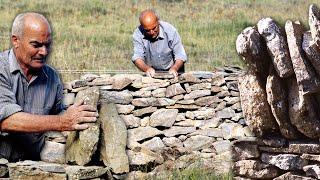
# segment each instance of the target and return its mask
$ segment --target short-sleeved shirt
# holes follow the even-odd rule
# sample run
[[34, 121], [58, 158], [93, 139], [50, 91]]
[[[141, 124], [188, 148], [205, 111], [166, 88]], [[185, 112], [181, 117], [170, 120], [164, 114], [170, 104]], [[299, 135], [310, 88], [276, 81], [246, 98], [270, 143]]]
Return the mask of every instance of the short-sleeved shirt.
[[[22, 111], [28, 113], [42, 115], [51, 115], [60, 113], [64, 109], [63, 100], [63, 87], [58, 75], [54, 69], [47, 65], [44, 65], [37, 75], [34, 75], [29, 83], [18, 63], [12, 49], [1, 53], [0, 54], [0, 122], [15, 113]], [[0, 156], [8, 159], [14, 161], [25, 158], [30, 159], [38, 159], [42, 147], [44, 142], [43, 135], [42, 133], [8, 133], [6, 136], [0, 135]], [[25, 153], [25, 157], [16, 157], [12, 151], [19, 152], [21, 147]]]
[[185, 62], [187, 61], [187, 56], [180, 37], [175, 27], [168, 23], [163, 21], [159, 21], [159, 34], [157, 38], [153, 40], [150, 39], [145, 36], [143, 27], [141, 25], [134, 31], [133, 35], [133, 39], [134, 53], [132, 57], [133, 62], [138, 59], [142, 59], [146, 64], [152, 67], [156, 70], [169, 70], [172, 65], [174, 64], [177, 59], [181, 60]]

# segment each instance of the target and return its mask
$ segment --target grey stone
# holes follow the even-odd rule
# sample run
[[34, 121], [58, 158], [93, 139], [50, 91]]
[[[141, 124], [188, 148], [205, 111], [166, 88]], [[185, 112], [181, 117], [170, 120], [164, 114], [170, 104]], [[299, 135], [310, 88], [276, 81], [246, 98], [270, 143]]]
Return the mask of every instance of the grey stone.
[[299, 155], [288, 154], [270, 155], [272, 154], [262, 153], [261, 155], [261, 159], [264, 163], [271, 164], [283, 170], [302, 170], [302, 169], [308, 162], [300, 157]]
[[191, 73], [196, 77], [202, 79], [208, 79], [212, 78], [213, 74], [212, 72], [204, 71], [192, 71], [189, 73]]
[[[314, 4], [311, 4], [309, 7], [309, 16], [308, 20], [311, 33], [313, 41], [316, 42], [318, 42], [320, 39], [320, 29], [319, 25], [320, 21], [320, 11], [318, 7]], [[318, 45], [319, 47], [319, 44]]]
[[166, 97], [170, 97], [175, 96], [177, 95], [186, 93], [186, 91], [181, 87], [180, 83], [175, 83], [177, 84], [169, 85], [171, 86], [167, 87], [166, 92]]
[[313, 139], [318, 138], [320, 137], [320, 125], [319, 118], [316, 112], [317, 111], [316, 109], [317, 105], [314, 98], [310, 95], [303, 95], [301, 91], [298, 90], [298, 86], [297, 83], [294, 78], [290, 79], [289, 80], [289, 96], [288, 94], [289, 101], [288, 99], [289, 105], [289, 115], [291, 123], [296, 127], [298, 131], [299, 131], [306, 136]]
[[254, 141], [247, 141], [237, 140], [239, 141], [234, 141], [233, 140], [231, 150], [232, 148], [232, 153], [234, 161], [236, 161], [248, 159], [255, 159], [259, 158], [260, 154], [257, 143]]
[[181, 140], [175, 137], [166, 137], [162, 139], [163, 142], [166, 146], [171, 147], [183, 147], [183, 144]]
[[183, 83], [199, 83], [201, 82], [199, 78], [198, 78], [193, 74], [190, 72], [186, 73], [183, 73], [183, 74], [179, 76], [179, 81]]
[[[92, 156], [95, 152], [97, 148], [99, 137], [100, 130], [99, 128], [99, 124], [95, 123], [88, 123], [89, 127], [89, 128], [79, 132], [78, 131], [74, 131], [69, 134], [67, 139], [66, 146], [66, 161], [69, 162], [73, 162], [79, 165], [84, 165], [90, 162]], [[75, 102], [76, 103], [83, 101], [83, 104], [92, 105], [93, 107], [97, 107], [97, 105], [99, 98], [99, 89], [96, 87], [92, 87], [85, 90], [79, 92], [76, 97]]]
[[185, 148], [193, 151], [199, 150], [205, 148], [210, 145], [212, 144], [210, 143], [212, 143], [214, 139], [209, 137], [200, 135], [195, 135], [197, 136], [192, 136], [184, 141], [183, 143]]
[[192, 133], [196, 131], [196, 128], [194, 127], [186, 127], [172, 126], [172, 127], [163, 131], [165, 136], [168, 137], [172, 137], [178, 135], [187, 134]]
[[136, 98], [132, 100], [132, 104], [137, 107], [143, 107], [154, 106], [158, 106], [159, 104], [157, 98], [152, 97], [150, 98]]
[[155, 137], [143, 143], [142, 142], [142, 146], [143, 146], [152, 151], [159, 151], [163, 150], [165, 146], [161, 139], [159, 137]]
[[273, 179], [276, 180], [292, 180], [296, 179], [303, 180], [315, 180], [314, 178], [302, 176], [300, 174], [293, 172], [288, 172], [276, 178]]
[[87, 179], [91, 179], [99, 177], [107, 173], [109, 169], [108, 167], [92, 166], [86, 166], [88, 167], [80, 166], [67, 166], [66, 169], [66, 171], [68, 179], [69, 180]]
[[194, 102], [194, 99], [191, 99], [187, 100], [180, 100], [175, 103], [180, 104], [188, 105], [193, 104], [194, 104], [195, 100]]
[[71, 82], [72, 89], [77, 89], [75, 88], [83, 87], [87, 86], [87, 81], [83, 80], [75, 80]]
[[252, 72], [249, 72], [243, 76], [239, 77], [239, 88], [242, 108], [244, 117], [245, 115], [246, 122], [249, 126], [250, 130], [257, 136], [261, 136], [267, 133], [271, 133], [277, 129], [277, 124], [273, 116], [269, 105], [268, 105], [265, 87], [259, 78]]
[[112, 85], [112, 89], [119, 90], [121, 90], [130, 85], [133, 81], [134, 80], [127, 77], [123, 77], [115, 78], [113, 77], [114, 80]]
[[212, 118], [212, 116], [213, 118], [215, 113], [214, 109], [210, 108], [204, 108], [194, 111], [187, 111], [186, 113], [186, 117], [192, 119], [202, 119], [207, 120]]
[[[309, 60], [313, 66], [318, 76], [320, 75], [320, 51], [319, 47], [316, 42], [315, 42], [311, 39], [311, 35], [310, 31], [308, 31], [303, 34], [303, 40], [302, 47]], [[320, 42], [320, 39], [319, 40]]]
[[144, 149], [141, 149], [141, 151], [137, 152], [131, 150], [127, 150], [127, 152], [129, 159], [130, 165], [144, 165], [153, 162], [157, 162], [155, 163], [163, 162], [163, 157], [156, 153], [153, 153], [152, 151]]
[[165, 97], [166, 95], [166, 88], [160, 88], [153, 90], [151, 93], [153, 97], [160, 97], [158, 98], [162, 97]]
[[54, 163], [61, 163], [61, 164], [65, 163], [65, 144], [58, 143], [56, 142], [46, 141], [44, 146], [41, 151], [40, 156], [40, 158], [42, 161]]
[[167, 98], [157, 98], [157, 106], [170, 106], [175, 104], [176, 102], [177, 101]]
[[191, 110], [195, 110], [201, 108], [201, 106], [193, 105], [194, 104], [188, 105], [180, 104], [176, 104], [172, 106], [168, 106], [165, 108], [170, 109], [182, 109]]
[[242, 176], [249, 178], [266, 179], [271, 179], [276, 177], [280, 174], [277, 168], [261, 162], [256, 160], [243, 160], [235, 162], [235, 163], [233, 167], [233, 171], [235, 175]]
[[124, 122], [127, 128], [132, 128], [139, 127], [140, 125], [140, 123], [141, 119], [137, 117], [133, 116], [135, 115], [129, 114], [131, 115], [120, 115], [120, 116]]
[[207, 96], [211, 95], [211, 90], [193, 90], [195, 91], [191, 91], [188, 95], [187, 93], [184, 97], [185, 100], [194, 99], [205, 96]]
[[142, 118], [141, 121], [141, 127], [142, 127], [150, 126], [150, 117], [147, 116], [147, 117]]
[[213, 119], [205, 120], [204, 120], [202, 125], [199, 127], [202, 129], [214, 128], [218, 127], [218, 126], [220, 123], [220, 119], [216, 118], [211, 118]]
[[268, 51], [272, 59], [272, 62], [277, 73], [282, 78], [291, 76], [294, 73], [292, 63], [290, 59], [290, 56], [288, 46], [286, 40], [286, 38], [280, 26], [278, 26], [274, 20], [270, 18], [264, 18], [259, 21], [257, 25], [259, 33], [263, 36], [267, 45]]
[[143, 116], [143, 115], [152, 113], [156, 111], [157, 111], [157, 107], [149, 106], [150, 107], [146, 107], [141, 109], [134, 110], [133, 113], [134, 116], [139, 116], [137, 117]]
[[100, 76], [100, 77], [93, 80], [92, 82], [88, 83], [89, 85], [94, 86], [99, 86], [108, 85], [112, 85], [114, 80], [114, 79], [111, 78], [111, 75], [107, 74], [109, 75]]
[[215, 149], [217, 154], [220, 154], [231, 150], [231, 142], [228, 140], [224, 140], [220, 141], [217, 141], [213, 143], [213, 145]]
[[198, 84], [190, 85], [189, 87], [189, 83], [187, 88], [186, 84], [187, 85], [186, 83], [185, 86], [187, 93], [190, 93], [191, 91], [198, 90], [204, 90], [209, 89], [210, 91], [211, 87], [211, 83], [200, 83]]
[[150, 120], [150, 126], [154, 127], [158, 126], [171, 127], [174, 123], [178, 114], [178, 110], [176, 109], [159, 109], [151, 115]]
[[201, 97], [197, 99], [196, 99], [194, 104], [198, 105], [199, 106], [209, 106], [215, 103], [218, 103], [222, 101], [221, 99], [220, 99], [216, 96], [208, 96], [204, 97]]
[[135, 107], [132, 105], [126, 105], [116, 104], [116, 108], [118, 113], [121, 114], [127, 114], [131, 113], [134, 109]]
[[110, 167], [112, 172], [117, 173], [122, 173], [129, 172], [129, 161], [125, 151], [126, 147], [127, 135], [127, 130], [125, 124], [117, 113], [115, 104], [109, 103], [111, 104], [106, 104], [102, 103], [101, 106], [99, 121], [101, 122], [102, 135], [100, 151], [100, 160], [102, 160], [106, 166]]
[[197, 130], [189, 135], [187, 136], [201, 135], [211, 137], [223, 137], [223, 131], [221, 129], [215, 128], [209, 128], [207, 129], [203, 129]]
[[140, 91], [131, 92], [132, 96], [135, 97], [143, 97], [144, 98], [151, 97], [151, 91], [146, 91], [138, 90]]
[[304, 95], [305, 94], [317, 92], [320, 90], [320, 81], [310, 63], [305, 56], [305, 55], [302, 49], [302, 39], [304, 31], [304, 27], [298, 22], [287, 21], [285, 26], [290, 54], [293, 66], [299, 88], [299, 91], [302, 91]]
[[290, 120], [288, 116], [289, 111], [288, 106], [289, 106], [288, 101], [288, 94], [284, 87], [285, 82], [280, 79], [275, 73], [274, 71], [271, 71], [267, 79], [266, 87], [267, 97], [268, 102], [271, 108], [272, 113], [275, 118], [276, 121], [279, 126], [280, 131], [283, 136], [289, 139], [296, 139], [301, 135], [290, 122]]
[[236, 115], [234, 110], [230, 108], [226, 108], [220, 111], [218, 111], [215, 113], [215, 117], [220, 118], [231, 118]]
[[320, 169], [319, 165], [315, 165], [317, 164], [313, 165], [308, 165], [303, 167], [304, 172], [305, 171], [307, 176], [311, 176], [317, 178], [315, 179], [320, 179]]
[[155, 128], [148, 126], [144, 127], [140, 127], [128, 130], [128, 141], [140, 141], [149, 138], [159, 135], [163, 134], [163, 132]]
[[174, 78], [174, 75], [167, 72], [156, 72], [153, 77], [153, 78], [160, 79], [170, 79]]
[[124, 104], [130, 104], [133, 98], [133, 97], [129, 91], [126, 91], [128, 90], [117, 92], [119, 91], [108, 91], [102, 90], [100, 91], [101, 95], [101, 99], [100, 97], [101, 102], [109, 103]]

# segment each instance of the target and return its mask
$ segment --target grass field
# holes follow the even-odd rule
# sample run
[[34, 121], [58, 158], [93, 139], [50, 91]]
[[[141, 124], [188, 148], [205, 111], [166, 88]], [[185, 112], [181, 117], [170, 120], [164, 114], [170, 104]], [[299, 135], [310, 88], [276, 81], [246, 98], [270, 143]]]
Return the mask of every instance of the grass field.
[[163, 20], [170, 22], [176, 26], [182, 38], [189, 60], [186, 66], [187, 71], [194, 70], [212, 70], [215, 66], [230, 65], [242, 66], [235, 51], [235, 40], [237, 36], [245, 27], [255, 25], [259, 19], [271, 16], [283, 26], [286, 20], [301, 20], [307, 27], [308, 17], [308, 7], [312, 2], [320, 6], [319, 0], [221, 0], [121, 0], [46, 0], [42, 1], [32, 0], [0, 0], [0, 51], [8, 48], [10, 44], [9, 39], [11, 22], [18, 12], [34, 11], [42, 13], [51, 21], [54, 33], [54, 43], [50, 64], [61, 70], [83, 70], [120, 71], [129, 72], [137, 70], [131, 62], [132, 50], [131, 34], [138, 24], [139, 12], [147, 8], [154, 8]]

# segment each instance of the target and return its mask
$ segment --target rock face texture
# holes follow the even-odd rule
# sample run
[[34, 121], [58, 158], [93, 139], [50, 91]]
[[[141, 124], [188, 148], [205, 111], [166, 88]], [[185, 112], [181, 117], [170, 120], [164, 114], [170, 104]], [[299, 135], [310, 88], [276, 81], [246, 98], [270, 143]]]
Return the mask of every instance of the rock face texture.
[[[320, 123], [319, 95], [320, 55], [319, 41], [320, 33], [320, 10], [314, 5], [310, 5], [309, 12], [309, 23], [310, 31], [308, 31], [297, 21], [287, 21], [284, 26], [285, 32], [281, 30], [284, 29], [270, 18], [261, 19], [257, 24], [259, 34], [264, 37], [264, 41], [256, 42], [256, 45], [250, 45], [250, 47], [262, 46], [260, 44], [266, 43], [269, 53], [273, 60], [273, 64], [269, 66], [268, 76], [266, 80], [265, 88], [263, 85], [257, 88], [257, 83], [250, 84], [244, 77], [240, 78], [239, 88], [243, 112], [250, 129], [255, 132], [253, 129], [260, 130], [259, 138], [246, 138], [232, 142], [233, 159], [235, 163], [233, 167], [236, 179], [319, 179], [320, 171], [318, 164], [320, 161], [319, 151]], [[264, 103], [256, 99], [266, 96], [264, 95], [266, 90], [268, 104], [277, 123], [279, 130], [273, 132], [263, 129], [264, 125], [269, 126], [270, 122], [257, 121], [257, 118], [247, 118], [252, 116], [252, 111], [256, 114], [269, 114], [266, 109], [261, 107]], [[250, 74], [252, 79], [260, 79], [260, 83], [263, 82], [266, 67], [252, 72], [256, 67], [257, 62], [253, 62], [247, 63], [247, 70], [246, 75]], [[254, 89], [254, 96], [249, 96], [250, 89]], [[288, 68], [290, 63], [294, 72]], [[237, 50], [238, 54], [242, 56], [244, 54]], [[248, 102], [252, 105], [247, 110]], [[242, 32], [239, 36], [244, 36]]]

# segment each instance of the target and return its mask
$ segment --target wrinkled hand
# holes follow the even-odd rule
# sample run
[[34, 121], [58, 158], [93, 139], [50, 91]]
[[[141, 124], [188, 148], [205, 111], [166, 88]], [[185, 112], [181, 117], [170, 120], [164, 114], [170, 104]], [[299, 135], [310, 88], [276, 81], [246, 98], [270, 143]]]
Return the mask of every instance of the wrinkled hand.
[[155, 74], [155, 70], [151, 67], [147, 69], [146, 73], [148, 77], [153, 77]]
[[176, 71], [174, 68], [170, 68], [169, 70], [169, 74], [171, 74], [175, 77], [179, 76], [178, 75], [177, 69]]
[[83, 130], [88, 128], [89, 126], [87, 123], [95, 122], [96, 121], [98, 116], [98, 111], [97, 113], [96, 108], [90, 105], [81, 105], [83, 104], [83, 100], [82, 102], [76, 103], [68, 108], [61, 118], [61, 122], [64, 127], [65, 130]]

